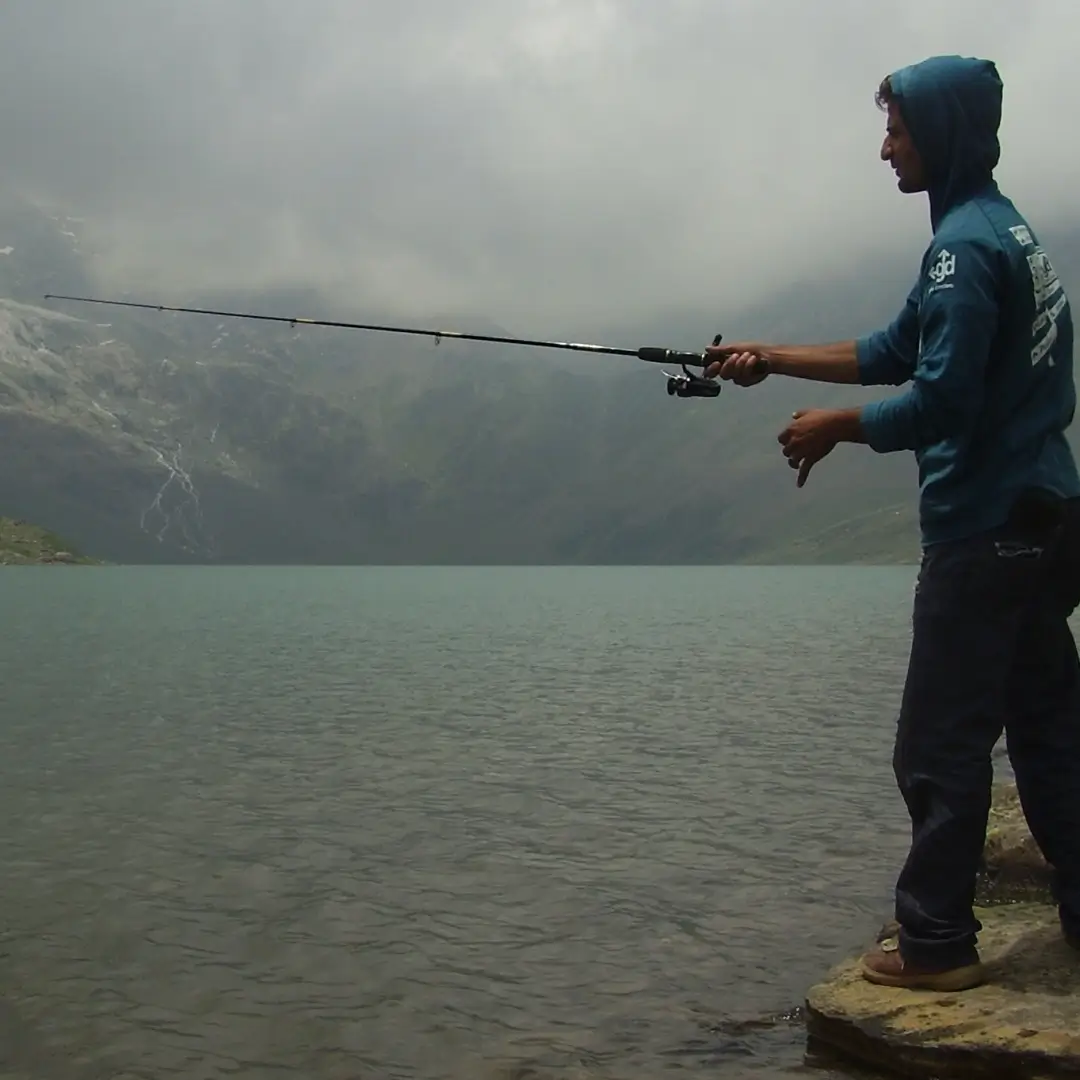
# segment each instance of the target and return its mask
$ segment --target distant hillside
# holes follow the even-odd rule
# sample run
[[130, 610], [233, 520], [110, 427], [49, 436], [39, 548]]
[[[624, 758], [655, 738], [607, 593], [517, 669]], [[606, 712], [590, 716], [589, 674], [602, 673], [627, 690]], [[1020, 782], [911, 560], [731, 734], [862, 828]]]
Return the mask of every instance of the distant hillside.
[[[915, 473], [911, 455], [877, 456], [862, 447], [839, 447], [798, 491], [775, 438], [794, 407], [867, 401], [881, 392], [772, 379], [750, 391], [726, 386], [718, 399], [688, 401], [667, 397], [661, 370], [637, 361], [418, 339], [44, 301], [45, 291], [93, 292], [92, 254], [81, 250], [77, 222], [50, 217], [9, 198], [0, 202], [0, 338], [0, 505], [10, 516], [37, 522], [111, 561], [247, 563], [562, 563], [895, 562], [918, 558]], [[709, 317], [697, 311], [611, 336], [612, 343], [696, 346], [722, 328], [727, 336], [824, 339], [860, 333], [889, 318], [903, 300], [915, 264], [899, 260], [856, 268], [842, 281], [816, 281], [767, 309]], [[276, 294], [160, 299], [274, 314], [320, 315], [317, 296]], [[1051, 247], [1074, 294], [1080, 287], [1080, 237], [1060, 235]], [[337, 312], [336, 318], [377, 318], [377, 312]]]

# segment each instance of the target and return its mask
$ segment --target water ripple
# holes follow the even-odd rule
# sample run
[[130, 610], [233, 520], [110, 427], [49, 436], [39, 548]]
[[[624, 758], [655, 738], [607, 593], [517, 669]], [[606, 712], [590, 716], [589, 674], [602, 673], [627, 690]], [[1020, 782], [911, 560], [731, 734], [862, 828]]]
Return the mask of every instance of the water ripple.
[[906, 822], [888, 770], [894, 719], [906, 658], [911, 570], [292, 570], [123, 569], [67, 575], [29, 569], [0, 576], [8, 632], [0, 649], [0, 802], [5, 880], [0, 902], [0, 1064], [7, 1075], [52, 1078], [370, 1078], [521, 1080], [654, 1077], [659, 1070], [777, 1077], [802, 1070], [803, 1040], [797, 1006], [811, 980], [878, 926], [906, 840]]

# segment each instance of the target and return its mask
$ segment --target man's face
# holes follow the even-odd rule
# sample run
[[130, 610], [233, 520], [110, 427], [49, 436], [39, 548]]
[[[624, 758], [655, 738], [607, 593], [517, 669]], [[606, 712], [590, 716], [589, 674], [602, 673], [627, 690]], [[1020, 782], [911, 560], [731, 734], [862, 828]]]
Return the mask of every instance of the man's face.
[[886, 135], [881, 148], [881, 159], [890, 163], [897, 175], [899, 191], [906, 193], [916, 193], [926, 190], [925, 174], [922, 161], [902, 117], [898, 103], [892, 100], [888, 106]]

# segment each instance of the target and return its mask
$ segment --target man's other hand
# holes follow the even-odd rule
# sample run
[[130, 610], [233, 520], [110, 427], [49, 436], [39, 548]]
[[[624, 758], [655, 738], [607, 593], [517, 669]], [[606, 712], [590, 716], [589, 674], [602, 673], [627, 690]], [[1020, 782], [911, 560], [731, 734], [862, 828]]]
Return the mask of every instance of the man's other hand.
[[783, 452], [791, 467], [798, 470], [797, 487], [803, 487], [813, 466], [832, 451], [844, 437], [845, 415], [835, 410], [823, 409], [797, 410], [793, 415], [793, 419], [777, 437], [783, 448]]

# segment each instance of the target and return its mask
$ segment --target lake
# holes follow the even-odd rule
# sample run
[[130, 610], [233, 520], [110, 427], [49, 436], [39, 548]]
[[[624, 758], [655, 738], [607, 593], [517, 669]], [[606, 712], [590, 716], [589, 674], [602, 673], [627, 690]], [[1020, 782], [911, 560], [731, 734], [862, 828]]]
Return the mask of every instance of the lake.
[[70, 1078], [541, 1080], [719, 1076], [785, 1077], [804, 1071], [803, 994], [830, 966], [870, 940], [890, 911], [892, 881], [907, 848], [908, 822], [891, 774], [891, 744], [906, 662], [914, 568], [28, 568], [0, 572], [0, 797], [3, 882], [0, 904], [0, 1067], [13, 1077]]

